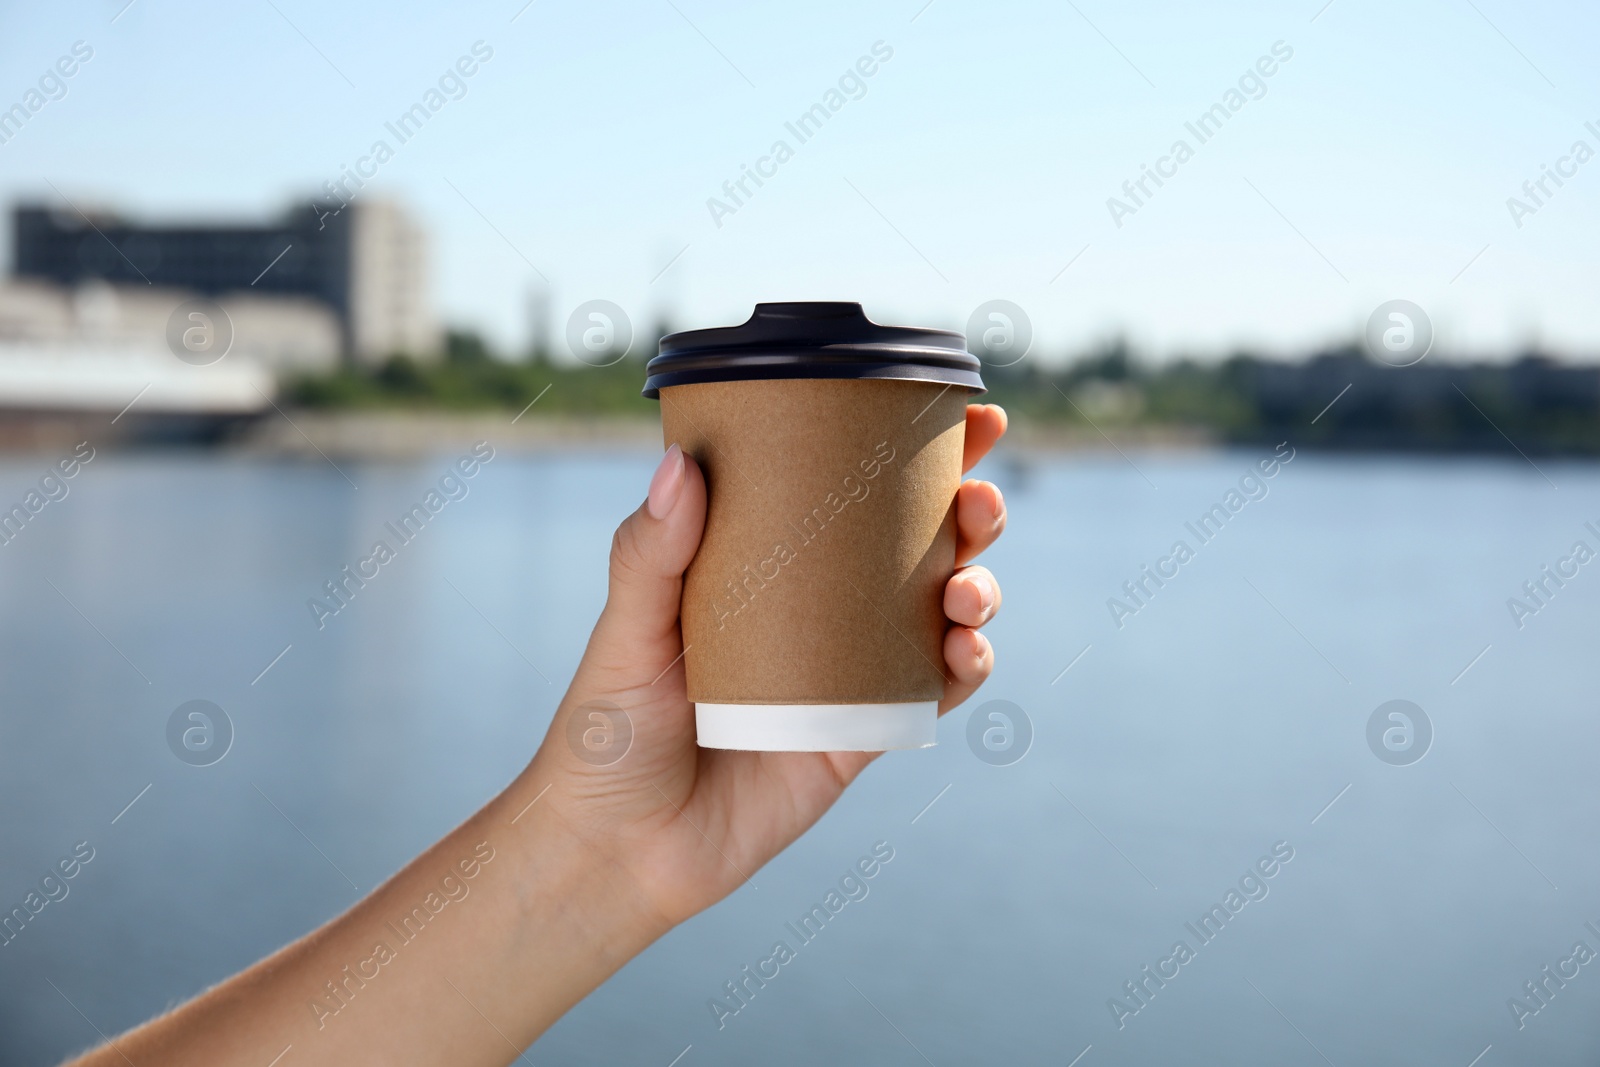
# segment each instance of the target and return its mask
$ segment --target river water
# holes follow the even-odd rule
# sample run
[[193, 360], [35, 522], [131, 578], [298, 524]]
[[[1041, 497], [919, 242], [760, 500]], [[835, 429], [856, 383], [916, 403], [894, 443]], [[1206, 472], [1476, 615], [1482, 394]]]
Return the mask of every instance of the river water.
[[[883, 758], [814, 830], [723, 904], [672, 932], [564, 1019], [528, 1053], [535, 1064], [872, 1063], [1239, 1064], [1592, 1063], [1600, 1049], [1600, 967], [1575, 962], [1574, 943], [1600, 947], [1600, 794], [1595, 771], [1599, 564], [1575, 562], [1574, 541], [1600, 548], [1600, 468], [1543, 461], [1348, 459], [1298, 453], [1269, 479], [1247, 477], [1273, 450], [1189, 454], [996, 455], [979, 472], [1007, 491], [1012, 529], [985, 558], [1007, 590], [1003, 614], [991, 627], [1000, 667], [977, 703], [1009, 700], [1031, 723], [1031, 746], [981, 760], [967, 744], [968, 707], [942, 723], [940, 747]], [[642, 497], [654, 460], [643, 450], [497, 457], [322, 630], [305, 603], [447, 473], [455, 453], [407, 464], [280, 462], [206, 453], [99, 454], [0, 551], [0, 906], [9, 911], [81, 840], [94, 856], [0, 954], [0, 1061], [44, 1065], [180, 1001], [334, 916], [504, 786], [536, 746], [602, 601], [610, 530]], [[733, 1015], [724, 989], [876, 847], [894, 858]], [[214, 766], [186, 766], [168, 749], [167, 720], [189, 700], [214, 701], [234, 724], [231, 750]], [[56, 456], [0, 463], [0, 505], [22, 502]], [[1571, 574], [1533, 602], [1522, 590], [1547, 564]], [[1207, 540], [1193, 524], [1216, 503], [1230, 516]], [[1407, 717], [1367, 729], [1376, 709], [1396, 699]]]

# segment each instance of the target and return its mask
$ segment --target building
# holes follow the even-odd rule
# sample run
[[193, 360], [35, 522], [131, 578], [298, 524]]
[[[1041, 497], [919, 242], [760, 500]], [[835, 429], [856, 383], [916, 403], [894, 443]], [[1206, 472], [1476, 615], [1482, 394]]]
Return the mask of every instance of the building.
[[[317, 307], [330, 310], [337, 327], [337, 348], [345, 360], [372, 365], [400, 353], [427, 360], [440, 352], [440, 333], [430, 307], [424, 235], [399, 206], [391, 203], [361, 201], [335, 209], [313, 203], [288, 212], [275, 222], [257, 225], [139, 224], [108, 212], [91, 211], [87, 217], [72, 209], [23, 204], [14, 210], [12, 272], [19, 280], [52, 283], [64, 290], [113, 291], [137, 316], [138, 290], [173, 290], [212, 297], [234, 318], [252, 319], [263, 336], [273, 334], [273, 314], [282, 312], [288, 337], [274, 348], [294, 347], [316, 330], [310, 323]], [[267, 362], [312, 363], [309, 359], [275, 360], [261, 352]], [[13, 331], [27, 333], [26, 323], [12, 323]], [[168, 311], [176, 303], [163, 297]]]
[[[67, 354], [85, 347], [100, 351], [158, 352], [170, 358], [165, 339], [172, 313], [194, 295], [190, 291], [143, 284], [125, 285], [90, 279], [71, 288], [40, 280], [14, 280], [0, 284], [0, 362], [24, 346]], [[233, 340], [227, 353], [233, 362], [252, 361], [276, 374], [328, 372], [338, 366], [342, 340], [341, 326], [333, 310], [320, 300], [304, 296], [261, 295], [251, 291], [226, 295], [224, 301]]]

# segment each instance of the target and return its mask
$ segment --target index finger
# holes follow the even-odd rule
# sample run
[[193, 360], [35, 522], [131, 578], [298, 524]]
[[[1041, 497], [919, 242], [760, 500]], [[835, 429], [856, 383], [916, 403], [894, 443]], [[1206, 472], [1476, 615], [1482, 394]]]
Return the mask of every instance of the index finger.
[[1006, 431], [1008, 420], [1003, 408], [994, 404], [971, 404], [966, 409], [965, 439], [962, 472], [967, 473], [987, 454]]

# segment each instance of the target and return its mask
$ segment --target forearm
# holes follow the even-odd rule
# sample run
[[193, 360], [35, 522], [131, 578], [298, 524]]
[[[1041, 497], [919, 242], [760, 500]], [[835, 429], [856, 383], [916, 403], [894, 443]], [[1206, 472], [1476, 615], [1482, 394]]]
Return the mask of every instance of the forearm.
[[536, 763], [506, 791], [344, 915], [200, 997], [77, 1061], [78, 1067], [125, 1065], [245, 1064], [261, 1067], [292, 1045], [283, 1065], [310, 1063], [496, 1064], [509, 1062], [563, 1013], [667, 929], [605, 850], [575, 834], [546, 802]]

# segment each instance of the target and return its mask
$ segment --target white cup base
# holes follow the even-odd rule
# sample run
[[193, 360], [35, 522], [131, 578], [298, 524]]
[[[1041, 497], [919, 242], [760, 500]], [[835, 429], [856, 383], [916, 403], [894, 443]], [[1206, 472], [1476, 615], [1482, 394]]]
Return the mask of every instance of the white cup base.
[[696, 703], [697, 739], [701, 747], [757, 751], [879, 751], [929, 747], [936, 744], [937, 701], [878, 704], [766, 705]]

